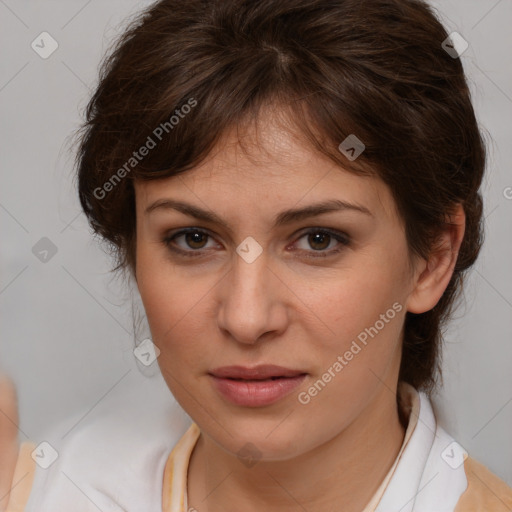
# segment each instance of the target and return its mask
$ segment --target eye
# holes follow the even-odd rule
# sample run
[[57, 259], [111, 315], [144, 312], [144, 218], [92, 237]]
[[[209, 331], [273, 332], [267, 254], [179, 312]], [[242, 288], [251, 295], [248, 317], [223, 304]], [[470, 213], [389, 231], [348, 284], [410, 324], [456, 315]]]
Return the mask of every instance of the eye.
[[[303, 250], [310, 253], [306, 257], [327, 257], [339, 252], [350, 243], [349, 237], [345, 234], [337, 231], [325, 228], [311, 228], [301, 236], [298, 240], [305, 239], [307, 246], [313, 248], [313, 252], [307, 249], [300, 248], [301, 252]], [[326, 251], [326, 250], [330, 245], [331, 249]]]
[[[314, 250], [299, 247], [299, 251], [309, 253], [306, 257], [326, 257], [340, 252], [344, 247], [349, 245], [350, 240], [347, 234], [326, 228], [311, 228], [300, 236], [295, 243], [306, 238], [306, 244]], [[204, 249], [212, 248], [207, 245], [210, 238], [214, 238], [209, 233], [197, 228], [188, 228], [165, 236], [162, 241], [172, 252], [188, 257], [196, 257], [203, 256]], [[176, 242], [182, 238], [182, 246]], [[326, 251], [329, 246], [332, 249]]]
[[[172, 251], [176, 253], [191, 257], [202, 255], [199, 250], [207, 248], [206, 242], [210, 236], [207, 232], [196, 228], [188, 228], [190, 229], [181, 230], [173, 234], [167, 236], [163, 239], [163, 243]], [[178, 245], [176, 248], [176, 241], [182, 238], [185, 244], [185, 247]], [[187, 246], [191, 250], [187, 250]]]

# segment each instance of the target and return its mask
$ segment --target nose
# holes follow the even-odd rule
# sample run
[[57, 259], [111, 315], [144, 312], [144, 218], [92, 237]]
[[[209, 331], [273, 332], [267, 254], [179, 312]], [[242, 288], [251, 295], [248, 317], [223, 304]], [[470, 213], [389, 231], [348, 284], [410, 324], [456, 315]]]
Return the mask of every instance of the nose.
[[283, 333], [286, 328], [288, 317], [286, 303], [286, 292], [290, 293], [283, 281], [279, 279], [278, 272], [269, 266], [269, 258], [264, 250], [255, 260], [249, 263], [237, 254], [234, 257], [232, 268], [223, 278], [217, 289], [219, 294], [218, 327], [238, 343], [249, 345], [255, 344], [266, 335], [264, 339], [271, 339]]

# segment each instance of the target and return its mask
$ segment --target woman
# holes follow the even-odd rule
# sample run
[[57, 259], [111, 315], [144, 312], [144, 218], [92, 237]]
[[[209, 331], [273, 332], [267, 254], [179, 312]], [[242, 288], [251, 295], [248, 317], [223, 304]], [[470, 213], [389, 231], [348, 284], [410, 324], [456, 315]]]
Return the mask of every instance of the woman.
[[[434, 511], [510, 510], [512, 489], [476, 461], [437, 424], [428, 398], [437, 383], [442, 326], [447, 322], [465, 273], [477, 258], [481, 244], [482, 199], [479, 190], [485, 166], [485, 153], [454, 37], [450, 37], [426, 4], [416, 0], [269, 0], [189, 1], [163, 0], [151, 6], [129, 28], [102, 67], [100, 83], [88, 107], [77, 160], [80, 201], [93, 229], [114, 248], [117, 267], [134, 278], [144, 304], [160, 369], [172, 394], [194, 422], [163, 458], [147, 466], [110, 456], [106, 466], [87, 467], [76, 487], [88, 489], [81, 501], [57, 478], [83, 462], [61, 458], [34, 487], [26, 510], [142, 510], [185, 511], [255, 510]], [[68, 453], [76, 453], [77, 442], [69, 441]], [[162, 446], [163, 437], [154, 440], [152, 447]]]

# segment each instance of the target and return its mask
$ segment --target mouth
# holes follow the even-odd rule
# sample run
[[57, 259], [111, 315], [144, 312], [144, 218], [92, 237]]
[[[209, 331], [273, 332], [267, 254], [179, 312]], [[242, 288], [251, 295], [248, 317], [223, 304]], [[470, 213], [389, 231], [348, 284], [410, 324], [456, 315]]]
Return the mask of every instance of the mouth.
[[282, 399], [289, 394], [301, 384], [308, 374], [301, 370], [291, 369], [273, 365], [262, 365], [251, 368], [236, 366], [232, 366], [217, 368], [208, 373], [216, 390], [224, 399], [237, 406], [250, 407], [259, 407], [269, 405]]

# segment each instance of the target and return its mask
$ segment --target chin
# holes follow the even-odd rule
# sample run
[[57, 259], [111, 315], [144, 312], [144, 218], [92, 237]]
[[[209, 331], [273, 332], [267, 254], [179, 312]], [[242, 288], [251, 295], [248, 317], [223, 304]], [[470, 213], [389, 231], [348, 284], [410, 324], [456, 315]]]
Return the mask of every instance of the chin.
[[307, 450], [301, 448], [305, 440], [302, 432], [291, 425], [279, 425], [283, 417], [277, 418], [268, 418], [260, 422], [252, 418], [244, 421], [235, 421], [232, 417], [228, 423], [224, 423], [221, 418], [217, 419], [221, 425], [228, 424], [227, 432], [216, 424], [214, 430], [210, 430], [211, 423], [205, 429], [201, 428], [204, 433], [213, 439], [215, 443], [229, 453], [242, 459], [246, 458], [263, 461], [284, 461], [295, 457]]

